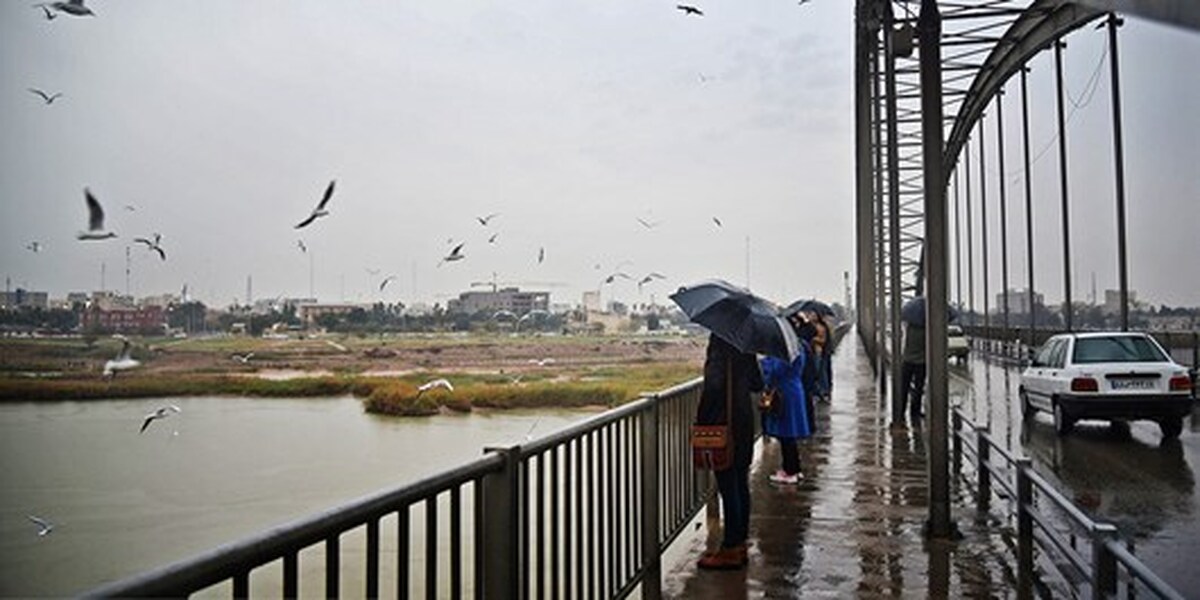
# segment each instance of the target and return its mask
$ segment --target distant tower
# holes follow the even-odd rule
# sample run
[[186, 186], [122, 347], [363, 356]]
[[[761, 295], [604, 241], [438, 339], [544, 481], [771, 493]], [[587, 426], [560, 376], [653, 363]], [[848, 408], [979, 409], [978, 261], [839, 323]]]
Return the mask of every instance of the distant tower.
[[246, 282], [246, 305], [251, 307], [252, 303], [252, 275], [248, 275]]
[[1097, 295], [1096, 278], [1095, 273], [1093, 270], [1091, 273], [1091, 295], [1090, 302], [1092, 306], [1096, 305], [1097, 299]]
[[128, 244], [125, 248], [125, 295], [130, 297], [131, 293], [130, 278], [131, 280], [131, 250]]

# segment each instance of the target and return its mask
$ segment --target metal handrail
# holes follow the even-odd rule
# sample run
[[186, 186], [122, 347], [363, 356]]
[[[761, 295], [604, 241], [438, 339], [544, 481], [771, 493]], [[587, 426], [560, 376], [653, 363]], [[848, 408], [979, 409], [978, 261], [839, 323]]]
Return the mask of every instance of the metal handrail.
[[[1032, 468], [1029, 458], [1019, 458], [995, 442], [985, 429], [973, 425], [960, 406], [952, 409], [954, 427], [953, 464], [960, 467], [960, 475], [964, 445], [975, 460], [979, 485], [977, 499], [980, 509], [989, 510], [993, 482], [1017, 499], [1016, 514], [1018, 525], [1018, 582], [1025, 590], [1033, 581], [1033, 541], [1046, 539], [1051, 547], [1042, 542], [1041, 547], [1067, 559], [1071, 566], [1090, 580], [1094, 597], [1103, 598], [1117, 592], [1117, 566], [1123, 567], [1131, 579], [1144, 583], [1147, 589], [1160, 597], [1174, 599], [1183, 597], [1154, 573], [1119, 541], [1116, 526], [1092, 519]], [[1068, 517], [1068, 524], [1085, 532], [1091, 541], [1092, 551], [1090, 558], [1083, 556], [1063, 539], [1048, 516], [1040, 510], [1033, 497], [1035, 490]], [[990, 475], [1001, 472], [991, 462], [992, 451], [1002, 457], [1005, 467], [1015, 477], [1012, 482], [999, 478], [993, 480]], [[1043, 535], [1036, 535], [1035, 526]]]

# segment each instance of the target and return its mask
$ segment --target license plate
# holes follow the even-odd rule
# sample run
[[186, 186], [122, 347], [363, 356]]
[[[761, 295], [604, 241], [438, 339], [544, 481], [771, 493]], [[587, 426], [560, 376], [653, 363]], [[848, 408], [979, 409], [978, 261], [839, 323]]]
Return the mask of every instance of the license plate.
[[1150, 390], [1155, 389], [1155, 381], [1148, 379], [1117, 379], [1111, 381], [1111, 387], [1115, 390]]

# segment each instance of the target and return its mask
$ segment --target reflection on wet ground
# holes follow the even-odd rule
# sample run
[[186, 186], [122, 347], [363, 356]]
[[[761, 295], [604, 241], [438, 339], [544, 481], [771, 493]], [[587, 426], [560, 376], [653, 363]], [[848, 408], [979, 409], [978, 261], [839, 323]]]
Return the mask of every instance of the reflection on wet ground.
[[673, 553], [679, 559], [665, 564], [664, 595], [672, 598], [911, 597], [1015, 597], [1010, 555], [998, 532], [984, 520], [977, 523], [966, 499], [956, 495], [954, 509], [963, 540], [956, 542], [927, 542], [921, 532], [928, 514], [925, 438], [921, 429], [888, 428], [886, 407], [881, 406], [867, 359], [850, 333], [835, 358], [835, 383], [832, 404], [818, 406], [817, 433], [801, 444], [803, 479], [798, 486], [780, 487], [766, 480], [779, 464], [778, 444], [764, 443], [752, 472], [752, 512], [750, 564], [746, 570], [729, 572], [699, 572], [693, 565], [708, 543], [702, 532], [680, 540], [683, 550]]

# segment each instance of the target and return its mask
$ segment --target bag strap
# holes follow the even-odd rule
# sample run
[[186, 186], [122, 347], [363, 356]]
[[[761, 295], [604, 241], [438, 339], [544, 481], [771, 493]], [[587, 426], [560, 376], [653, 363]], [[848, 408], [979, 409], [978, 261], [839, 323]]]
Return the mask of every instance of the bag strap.
[[733, 357], [727, 357], [726, 390], [726, 424], [732, 427], [732, 369]]

